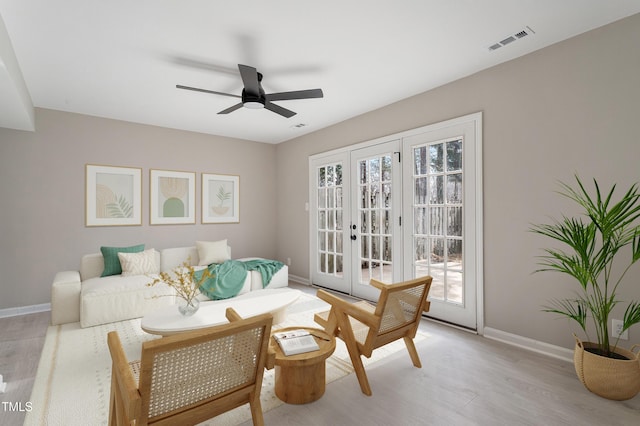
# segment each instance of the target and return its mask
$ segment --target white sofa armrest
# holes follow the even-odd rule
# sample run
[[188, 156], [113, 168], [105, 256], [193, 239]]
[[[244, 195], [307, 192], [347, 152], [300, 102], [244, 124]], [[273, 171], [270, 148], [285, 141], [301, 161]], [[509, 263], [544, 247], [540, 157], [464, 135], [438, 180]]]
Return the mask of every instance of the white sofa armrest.
[[81, 282], [79, 271], [63, 271], [57, 273], [54, 278], [52, 286], [51, 303], [51, 324], [55, 325], [80, 321], [80, 304]]

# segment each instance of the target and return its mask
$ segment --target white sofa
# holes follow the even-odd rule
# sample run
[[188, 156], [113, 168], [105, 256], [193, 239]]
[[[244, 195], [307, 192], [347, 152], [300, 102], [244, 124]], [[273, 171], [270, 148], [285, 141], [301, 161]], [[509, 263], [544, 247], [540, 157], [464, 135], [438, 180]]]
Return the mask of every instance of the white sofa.
[[[173, 304], [175, 300], [173, 289], [163, 284], [158, 284], [152, 287], [145, 285], [151, 281], [148, 275], [113, 276], [101, 277], [104, 267], [104, 261], [101, 253], [83, 255], [79, 271], [65, 271], [57, 273], [52, 284], [51, 309], [51, 324], [55, 325], [79, 321], [82, 328], [91, 326], [141, 317], [162, 306]], [[166, 248], [156, 253], [156, 261], [162, 271], [169, 271], [180, 265], [189, 258], [192, 265], [199, 265], [198, 249], [194, 247]], [[249, 271], [244, 284], [239, 294], [263, 289], [262, 277], [258, 271]], [[268, 288], [288, 287], [288, 268], [285, 264], [271, 279]], [[246, 258], [238, 260], [247, 260], [256, 258]]]

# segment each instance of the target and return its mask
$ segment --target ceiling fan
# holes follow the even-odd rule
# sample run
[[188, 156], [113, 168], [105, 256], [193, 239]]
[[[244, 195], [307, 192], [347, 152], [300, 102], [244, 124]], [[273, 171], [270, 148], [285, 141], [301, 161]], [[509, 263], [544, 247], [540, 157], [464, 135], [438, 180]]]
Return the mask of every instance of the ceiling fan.
[[232, 97], [240, 98], [241, 102], [226, 109], [217, 114], [227, 114], [236, 110], [242, 107], [253, 109], [265, 108], [271, 111], [287, 118], [294, 116], [296, 112], [287, 109], [273, 103], [272, 101], [294, 100], [298, 99], [323, 98], [323, 93], [321, 89], [315, 89], [274, 93], [266, 94], [261, 84], [263, 75], [254, 68], [246, 65], [238, 64], [239, 71], [244, 85], [241, 96], [237, 95], [181, 85], [176, 85], [176, 88], [220, 95]]

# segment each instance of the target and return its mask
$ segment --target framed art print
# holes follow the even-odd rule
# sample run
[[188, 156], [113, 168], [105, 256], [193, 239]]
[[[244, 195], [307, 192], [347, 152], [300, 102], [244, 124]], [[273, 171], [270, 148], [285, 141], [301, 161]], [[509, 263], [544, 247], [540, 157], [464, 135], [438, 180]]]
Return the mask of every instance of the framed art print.
[[151, 169], [150, 174], [150, 225], [171, 224], [195, 224], [195, 173], [189, 172], [158, 170]]
[[223, 175], [202, 173], [202, 223], [239, 223], [239, 176], [233, 175]]
[[86, 164], [85, 178], [86, 188], [85, 213], [85, 223], [87, 227], [94, 226], [122, 226], [141, 225], [141, 212], [142, 208], [141, 195], [141, 169], [128, 167], [93, 165]]

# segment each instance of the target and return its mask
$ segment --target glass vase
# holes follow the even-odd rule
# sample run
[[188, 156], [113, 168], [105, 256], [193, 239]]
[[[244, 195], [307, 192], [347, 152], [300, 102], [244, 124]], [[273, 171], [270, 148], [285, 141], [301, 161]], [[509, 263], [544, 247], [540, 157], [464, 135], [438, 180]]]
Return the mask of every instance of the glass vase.
[[178, 309], [181, 314], [186, 317], [194, 315], [199, 309], [200, 302], [197, 298], [193, 298], [189, 301], [183, 298], [178, 298]]

